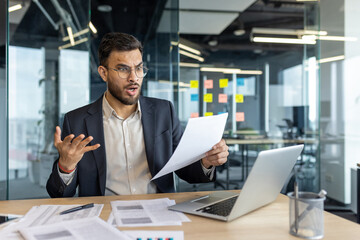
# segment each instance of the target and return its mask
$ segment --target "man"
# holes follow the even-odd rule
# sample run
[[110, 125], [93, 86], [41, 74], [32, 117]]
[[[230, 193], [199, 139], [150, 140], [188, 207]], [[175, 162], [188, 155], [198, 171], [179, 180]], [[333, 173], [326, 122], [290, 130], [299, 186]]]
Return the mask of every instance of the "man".
[[[141, 194], [161, 192], [175, 192], [173, 174], [168, 174], [153, 181], [149, 181], [167, 163], [182, 137], [182, 130], [179, 120], [175, 114], [173, 106], [169, 101], [140, 96], [142, 81], [148, 70], [143, 66], [141, 44], [137, 39], [130, 35], [122, 33], [107, 33], [101, 41], [98, 52], [100, 64], [98, 71], [101, 77], [107, 84], [107, 90], [102, 97], [93, 103], [67, 113], [64, 118], [63, 131], [57, 126], [54, 136], [54, 144], [59, 153], [59, 157], [55, 162], [50, 176], [47, 183], [47, 191], [51, 197], [73, 197], [78, 186], [79, 196], [96, 196], [116, 194]], [[215, 166], [222, 165], [227, 161], [228, 147], [222, 139], [207, 153], [205, 158], [177, 171], [177, 175], [190, 183], [208, 182], [214, 180], [214, 172]], [[90, 143], [93, 139], [96, 144]]]

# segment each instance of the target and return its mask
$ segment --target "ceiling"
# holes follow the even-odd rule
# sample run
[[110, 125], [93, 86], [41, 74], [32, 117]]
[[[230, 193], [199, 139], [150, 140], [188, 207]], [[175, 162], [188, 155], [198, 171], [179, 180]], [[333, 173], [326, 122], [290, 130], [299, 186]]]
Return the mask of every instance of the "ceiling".
[[[179, 25], [180, 41], [201, 51], [206, 63], [211, 64], [228, 66], [241, 64], [255, 65], [267, 58], [272, 58], [288, 52], [298, 52], [302, 54], [303, 46], [299, 45], [260, 43], [254, 43], [250, 41], [251, 30], [256, 27], [271, 28], [304, 29], [304, 19], [305, 3], [294, 0], [228, 0], [224, 1], [212, 0], [179, 0]], [[149, 39], [157, 32], [162, 32], [167, 23], [162, 20], [165, 14], [169, 14], [173, 9], [167, 0], [90, 0], [91, 13], [87, 12], [88, 0], [38, 0], [47, 11], [55, 23], [63, 20], [53, 2], [57, 2], [70, 13], [72, 12], [67, 3], [71, 2], [81, 25], [86, 26], [89, 13], [91, 17], [91, 21], [99, 32], [92, 36], [91, 48], [94, 61], [96, 62], [96, 50], [103, 35], [108, 32], [115, 31], [130, 33], [134, 35], [146, 44]], [[27, 6], [26, 11], [17, 13], [16, 21], [11, 23], [10, 32], [10, 37], [13, 44], [24, 46], [37, 44], [39, 47], [44, 46], [58, 45], [59, 39], [66, 35], [65, 29], [55, 29], [53, 24], [43, 14], [39, 14], [39, 8], [34, 1], [25, 1]], [[181, 55], [181, 62], [195, 62], [190, 58]], [[244, 34], [236, 36], [233, 31], [244, 29]], [[10, 0], [10, 6], [16, 1]], [[217, 42], [217, 44], [209, 45], [209, 43]], [[76, 21], [72, 22], [76, 26]]]

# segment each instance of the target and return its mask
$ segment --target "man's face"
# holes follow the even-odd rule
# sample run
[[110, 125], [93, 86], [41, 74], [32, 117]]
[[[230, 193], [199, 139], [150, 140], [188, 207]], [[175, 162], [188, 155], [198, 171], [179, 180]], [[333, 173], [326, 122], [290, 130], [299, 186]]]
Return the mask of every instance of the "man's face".
[[[142, 57], [141, 52], [138, 49], [130, 51], [114, 51], [110, 53], [107, 64], [107, 69], [106, 80], [109, 93], [120, 102], [125, 105], [131, 105], [136, 104], [140, 96], [141, 87], [143, 79], [138, 77], [135, 72], [136, 69], [143, 66]], [[126, 79], [126, 77], [120, 77], [119, 72], [124, 73], [124, 69], [131, 69], [131, 72]]]

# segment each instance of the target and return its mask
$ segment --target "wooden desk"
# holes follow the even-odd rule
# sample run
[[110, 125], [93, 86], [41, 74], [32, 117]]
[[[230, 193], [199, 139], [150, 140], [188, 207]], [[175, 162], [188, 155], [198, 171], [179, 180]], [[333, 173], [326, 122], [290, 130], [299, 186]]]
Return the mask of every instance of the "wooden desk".
[[[213, 239], [217, 240], [228, 239], [266, 239], [268, 240], [299, 239], [289, 234], [289, 224], [288, 199], [285, 195], [280, 195], [275, 202], [258, 210], [248, 214], [228, 223], [196, 216], [188, 215], [192, 222], [186, 222], [181, 226], [146, 227], [136, 228], [121, 228], [121, 230], [171, 230], [184, 231], [185, 239], [188, 240], [209, 240]], [[193, 192], [191, 193], [157, 194], [124, 196], [98, 197], [74, 198], [50, 199], [15, 200], [7, 201], [0, 201], [0, 213], [25, 214], [33, 205], [50, 204], [85, 204], [91, 202], [105, 204], [100, 217], [106, 221], [111, 211], [110, 201], [120, 200], [150, 199], [167, 197], [180, 202], [207, 194], [207, 192]], [[332, 239], [336, 240], [343, 239], [360, 239], [360, 225], [329, 213], [325, 212], [324, 216], [325, 228], [325, 235], [324, 239]]]

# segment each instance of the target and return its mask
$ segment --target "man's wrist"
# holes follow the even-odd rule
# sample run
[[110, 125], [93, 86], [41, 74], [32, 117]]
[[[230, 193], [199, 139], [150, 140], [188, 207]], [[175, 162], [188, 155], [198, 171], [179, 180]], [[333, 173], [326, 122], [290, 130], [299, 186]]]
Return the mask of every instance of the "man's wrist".
[[203, 159], [201, 159], [201, 162], [202, 166], [206, 168], [207, 169], [209, 169], [213, 167], [213, 165], [205, 164]]
[[60, 159], [58, 162], [59, 171], [62, 173], [64, 173], [68, 174], [73, 172], [76, 168], [76, 166], [72, 168], [69, 169], [64, 167], [60, 162]]

